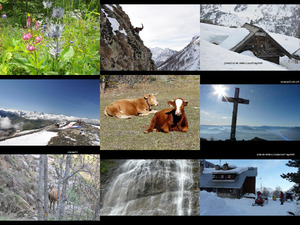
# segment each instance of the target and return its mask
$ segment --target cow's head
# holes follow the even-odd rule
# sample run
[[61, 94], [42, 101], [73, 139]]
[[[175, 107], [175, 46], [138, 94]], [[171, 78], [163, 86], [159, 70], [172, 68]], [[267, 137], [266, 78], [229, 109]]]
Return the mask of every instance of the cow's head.
[[157, 106], [158, 104], [158, 103], [155, 96], [157, 94], [151, 94], [153, 93], [146, 95], [145, 93], [144, 98], [149, 102], [147, 103], [151, 106]]
[[175, 109], [175, 115], [177, 116], [181, 116], [184, 110], [183, 108], [188, 104], [188, 101], [183, 100], [185, 99], [179, 98], [177, 98], [171, 101], [168, 101], [168, 103], [169, 105], [174, 107]]

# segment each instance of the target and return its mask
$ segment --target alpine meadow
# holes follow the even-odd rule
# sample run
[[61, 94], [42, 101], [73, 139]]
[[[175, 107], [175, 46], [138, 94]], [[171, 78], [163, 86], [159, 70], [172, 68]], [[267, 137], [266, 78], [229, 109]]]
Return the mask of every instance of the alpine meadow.
[[81, 0], [45, 1], [34, 0], [34, 1], [17, 1], [0, 0], [0, 75], [100, 75], [100, 2], [96, 0], [85, 1]]

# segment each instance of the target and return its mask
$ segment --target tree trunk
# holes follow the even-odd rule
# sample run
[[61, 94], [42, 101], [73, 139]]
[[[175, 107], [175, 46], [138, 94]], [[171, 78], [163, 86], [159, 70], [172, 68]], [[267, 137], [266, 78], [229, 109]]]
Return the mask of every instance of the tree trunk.
[[46, 153], [43, 157], [44, 161], [43, 163], [44, 165], [44, 220], [47, 220], [48, 218], [48, 158]]
[[57, 207], [56, 218], [58, 218], [58, 210], [59, 212], [58, 208], [59, 210], [58, 205], [62, 204], [61, 203], [61, 198], [60, 196], [61, 190], [60, 186], [62, 177], [62, 173], [63, 167], [62, 165], [64, 161], [65, 157], [65, 155], [63, 155], [61, 160], [59, 164], [58, 180], [57, 188], [58, 192]]
[[59, 208], [59, 215], [58, 220], [62, 220], [64, 215], [64, 211], [66, 199], [66, 190], [68, 181], [70, 166], [71, 159], [71, 155], [69, 154], [68, 153], [66, 160], [65, 174], [64, 175], [62, 191], [62, 196], [61, 204]]
[[94, 221], [99, 220], [100, 222], [100, 192], [99, 195], [96, 205], [94, 215], [92, 220]]
[[39, 167], [38, 178], [37, 195], [37, 212], [38, 220], [42, 220], [43, 216], [42, 209], [42, 199], [41, 201], [42, 193], [42, 187], [43, 171], [43, 155], [40, 155], [39, 162]]

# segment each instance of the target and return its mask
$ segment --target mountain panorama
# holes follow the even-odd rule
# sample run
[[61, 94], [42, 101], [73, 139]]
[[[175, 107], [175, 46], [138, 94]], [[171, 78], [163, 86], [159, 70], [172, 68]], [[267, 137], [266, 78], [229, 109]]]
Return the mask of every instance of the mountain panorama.
[[282, 4], [238, 4], [234, 5], [228, 4], [200, 4], [200, 18], [201, 22], [210, 23], [217, 25], [220, 25], [228, 27], [241, 27], [243, 24], [252, 22], [252, 23], [257, 25], [270, 32], [276, 33], [283, 34], [288, 36], [299, 37], [300, 34], [299, 29], [300, 19], [299, 15], [300, 11], [300, 5]]
[[71, 145], [69, 146], [84, 145], [91, 145], [100, 146], [99, 128], [100, 120], [97, 119], [81, 118], [73, 116], [57, 115], [33, 111], [26, 111], [0, 108], [0, 145], [45, 145], [64, 146]]
[[32, 120], [37, 120], [39, 119], [44, 120], [61, 121], [65, 121], [82, 120], [88, 123], [99, 125], [100, 121], [99, 119], [82, 118], [73, 116], [59, 115], [52, 114], [34, 111], [28, 111], [12, 109], [0, 108], [0, 116], [3, 117], [21, 117]]

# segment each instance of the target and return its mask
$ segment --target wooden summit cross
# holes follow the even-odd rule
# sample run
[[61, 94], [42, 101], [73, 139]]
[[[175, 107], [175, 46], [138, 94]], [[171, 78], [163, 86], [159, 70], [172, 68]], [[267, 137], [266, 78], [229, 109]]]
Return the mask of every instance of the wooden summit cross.
[[231, 129], [231, 133], [230, 140], [236, 140], [235, 136], [236, 130], [236, 123], [237, 119], [238, 105], [239, 103], [244, 104], [249, 104], [249, 100], [245, 99], [239, 98], [239, 88], [235, 88], [235, 93], [234, 98], [232, 97], [227, 97], [223, 96], [222, 99], [222, 101], [226, 102], [230, 102], [234, 103], [233, 108], [232, 120]]

